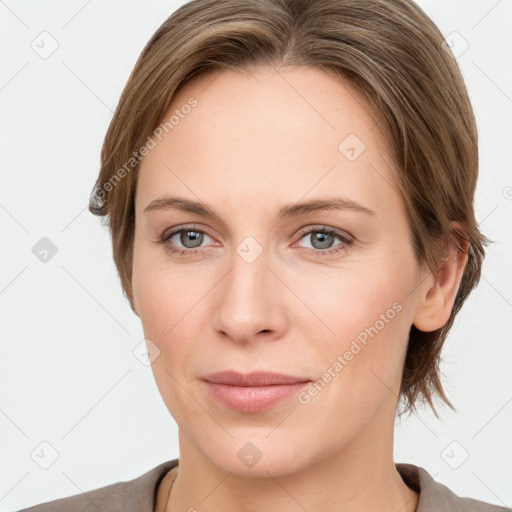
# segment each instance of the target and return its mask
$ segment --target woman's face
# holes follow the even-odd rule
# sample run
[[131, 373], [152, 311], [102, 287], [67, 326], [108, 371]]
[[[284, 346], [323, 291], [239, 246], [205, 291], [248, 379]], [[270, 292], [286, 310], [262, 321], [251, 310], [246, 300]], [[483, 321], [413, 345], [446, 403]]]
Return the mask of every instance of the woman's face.
[[[415, 263], [404, 205], [393, 178], [389, 151], [363, 101], [352, 89], [318, 69], [303, 68], [260, 69], [254, 76], [227, 71], [199, 77], [188, 83], [174, 98], [165, 120], [174, 115], [172, 129], [160, 130], [142, 164], [137, 187], [133, 275], [133, 301], [153, 353], [152, 369], [164, 402], [180, 428], [180, 452], [211, 460], [223, 470], [254, 475], [285, 474], [341, 452], [368, 453], [390, 443], [409, 331], [415, 317], [420, 277]], [[264, 407], [258, 399], [248, 402], [228, 388], [206, 384], [203, 378], [222, 370], [276, 372], [316, 382], [293, 387], [291, 396]], [[369, 209], [300, 207], [322, 201], [341, 202], [342, 198]], [[171, 205], [170, 197], [210, 207], [212, 215]], [[213, 397], [212, 390], [222, 388], [234, 402], [225, 403]], [[174, 232], [166, 243], [155, 243]]]

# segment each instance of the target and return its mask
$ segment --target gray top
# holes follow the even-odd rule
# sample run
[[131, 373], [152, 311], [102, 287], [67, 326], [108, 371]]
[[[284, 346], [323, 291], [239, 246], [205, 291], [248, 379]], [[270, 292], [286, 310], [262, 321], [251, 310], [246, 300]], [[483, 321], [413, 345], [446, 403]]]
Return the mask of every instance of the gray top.
[[[154, 512], [158, 486], [167, 473], [178, 464], [179, 458], [162, 463], [135, 479], [116, 483], [79, 494], [44, 503], [24, 509], [18, 512], [99, 512]], [[498, 506], [470, 498], [458, 496], [444, 485], [434, 480], [424, 468], [406, 463], [395, 463], [397, 470], [406, 484], [420, 493], [418, 506], [415, 512], [512, 512], [512, 509]]]

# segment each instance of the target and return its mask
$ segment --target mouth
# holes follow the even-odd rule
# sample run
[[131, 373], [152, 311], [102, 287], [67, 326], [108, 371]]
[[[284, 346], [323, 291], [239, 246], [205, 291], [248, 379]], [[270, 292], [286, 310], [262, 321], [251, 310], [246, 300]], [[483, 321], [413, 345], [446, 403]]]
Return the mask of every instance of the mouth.
[[293, 376], [278, 373], [264, 372], [255, 372], [244, 374], [235, 371], [230, 370], [208, 375], [202, 379], [212, 397], [219, 403], [225, 407], [245, 413], [258, 413], [269, 409], [297, 394], [300, 390], [311, 382], [310, 378]]

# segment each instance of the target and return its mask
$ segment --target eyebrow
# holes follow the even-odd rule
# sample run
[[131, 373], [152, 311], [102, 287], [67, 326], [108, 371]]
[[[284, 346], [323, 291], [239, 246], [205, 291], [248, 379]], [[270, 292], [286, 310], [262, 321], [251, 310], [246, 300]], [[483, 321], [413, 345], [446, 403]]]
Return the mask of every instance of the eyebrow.
[[[295, 217], [318, 211], [327, 210], [350, 210], [375, 216], [375, 212], [367, 207], [350, 199], [339, 197], [327, 197], [329, 198], [316, 199], [298, 203], [289, 204], [282, 207], [279, 211], [277, 217], [281, 219], [289, 217]], [[222, 219], [216, 214], [211, 206], [205, 203], [193, 201], [179, 197], [168, 197], [166, 196], [152, 200], [144, 209], [144, 212], [174, 209], [189, 213], [193, 213], [222, 222]]]

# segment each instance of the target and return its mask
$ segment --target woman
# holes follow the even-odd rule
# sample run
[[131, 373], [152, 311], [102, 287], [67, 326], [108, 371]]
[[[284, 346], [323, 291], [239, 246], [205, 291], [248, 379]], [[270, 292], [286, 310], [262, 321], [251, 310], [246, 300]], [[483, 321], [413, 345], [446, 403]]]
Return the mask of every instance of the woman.
[[487, 238], [479, 231], [472, 208], [478, 169], [477, 131], [471, 105], [457, 63], [434, 23], [411, 0], [195, 0], [181, 7], [160, 27], [145, 47], [125, 88], [102, 147], [102, 166], [90, 203], [91, 213], [108, 216], [115, 260], [127, 298], [142, 323], [155, 379], [167, 407], [179, 426], [180, 458], [160, 465], [136, 479], [26, 509], [30, 510], [175, 511], [263, 510], [502, 511], [506, 509], [477, 500], [459, 497], [417, 465], [393, 462], [393, 430], [395, 415], [413, 411], [418, 403], [439, 398], [453, 408], [442, 387], [439, 372], [440, 351], [456, 315], [479, 279]]

